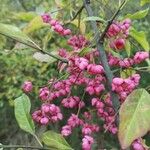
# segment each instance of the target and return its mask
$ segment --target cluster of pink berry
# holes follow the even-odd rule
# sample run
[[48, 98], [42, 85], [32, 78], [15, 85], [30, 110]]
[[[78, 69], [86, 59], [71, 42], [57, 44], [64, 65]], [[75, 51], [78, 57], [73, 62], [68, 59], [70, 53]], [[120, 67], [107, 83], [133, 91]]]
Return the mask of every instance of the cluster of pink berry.
[[[33, 120], [42, 125], [46, 125], [52, 122], [53, 123], [59, 121], [64, 117], [67, 121], [66, 125], [63, 126], [60, 133], [64, 136], [68, 136], [73, 133], [73, 129], [77, 127], [81, 129], [83, 138], [82, 141], [82, 150], [91, 150], [92, 144], [95, 142], [93, 137], [94, 133], [99, 132], [100, 128], [93, 120], [94, 115], [90, 113], [87, 109], [91, 109], [94, 107], [96, 114], [99, 120], [103, 121], [103, 129], [107, 130], [113, 134], [117, 134], [117, 127], [115, 123], [115, 113], [114, 109], [112, 105], [111, 99], [106, 87], [105, 88], [106, 82], [105, 72], [102, 65], [96, 63], [97, 58], [99, 58], [99, 53], [93, 49], [92, 51], [81, 57], [77, 51], [82, 50], [89, 43], [83, 35], [77, 35], [70, 37], [67, 43], [73, 48], [73, 52], [69, 52], [63, 48], [59, 50], [59, 55], [64, 58], [68, 60], [69, 64], [58, 63], [59, 70], [64, 65], [64, 69], [68, 76], [61, 80], [52, 80], [48, 82], [48, 86], [43, 87], [39, 91], [39, 97], [44, 104], [42, 105], [40, 109], [36, 111], [32, 114]], [[124, 42], [128, 35], [129, 29], [131, 24], [130, 20], [127, 19], [122, 22], [113, 23], [110, 27], [107, 36], [112, 43], [116, 46], [114, 47], [121, 50], [124, 46]], [[140, 74], [135, 74], [130, 77], [126, 79], [118, 78], [114, 78], [112, 84], [112, 90], [116, 92], [119, 96], [121, 102], [123, 102], [130, 93], [138, 86], [140, 78]], [[110, 66], [124, 67], [127, 68], [134, 64], [138, 64], [142, 62], [149, 57], [149, 53], [140, 51], [136, 53], [132, 60], [131, 58], [120, 59], [109, 54], [108, 55], [108, 59]], [[52, 19], [49, 15], [43, 15], [42, 17], [44, 22], [49, 23], [53, 26], [54, 30], [62, 35], [67, 35], [71, 33], [71, 31], [63, 28], [61, 24], [57, 21]], [[27, 93], [31, 91], [32, 83], [28, 82], [25, 82], [22, 88]], [[61, 113], [61, 109], [67, 109], [70, 113], [69, 119], [65, 117], [66, 116]], [[62, 106], [61, 108], [55, 104]]]
[[63, 25], [58, 21], [54, 19], [53, 20], [49, 14], [45, 14], [43, 15], [42, 16], [43, 22], [48, 23], [52, 26], [53, 30], [63, 36], [70, 35], [71, 34], [71, 30], [69, 29], [64, 29]]
[[149, 52], [139, 51], [138, 53], [137, 51], [133, 58], [126, 58], [122, 59], [114, 56], [111, 54], [108, 55], [108, 59], [110, 67], [111, 66], [115, 66], [125, 68], [129, 68], [133, 66], [134, 65], [140, 64], [141, 63], [150, 57]]
[[96, 75], [94, 79], [88, 79], [86, 88], [85, 89], [88, 94], [89, 92], [89, 95], [100, 95], [105, 89], [104, 84], [101, 82], [105, 81], [105, 77], [101, 76], [102, 75], [97, 75], [97, 77]]
[[72, 132], [73, 128], [77, 127], [83, 124], [83, 121], [80, 119], [79, 119], [77, 115], [73, 114], [71, 114], [70, 118], [68, 120], [66, 125], [62, 127], [61, 134], [64, 136], [69, 136]]
[[32, 115], [33, 120], [42, 125], [47, 125], [47, 124], [52, 122], [54, 123], [58, 121], [63, 119], [63, 116], [59, 107], [54, 104], [43, 104], [41, 107], [41, 109], [34, 112]]
[[66, 108], [79, 108], [80, 107], [81, 108], [85, 106], [84, 102], [79, 100], [81, 99], [80, 98], [76, 96], [70, 96], [72, 97], [65, 98], [63, 99], [61, 103], [62, 103], [62, 105]]
[[114, 78], [112, 82], [112, 90], [116, 92], [117, 92], [117, 93], [119, 96], [121, 101], [124, 101], [129, 94], [139, 85], [140, 76], [139, 74], [135, 74], [130, 77], [126, 79], [118, 78]]
[[99, 126], [95, 124], [89, 124], [87, 123], [83, 120], [78, 118], [78, 116], [74, 114], [73, 113], [69, 119], [68, 118], [67, 125], [63, 126], [61, 132], [62, 135], [65, 136], [69, 136], [72, 132], [72, 130], [76, 127], [77, 127], [81, 126], [82, 130], [83, 139], [82, 140], [82, 149], [85, 150], [90, 150], [92, 145], [94, 142], [94, 140], [92, 136], [91, 137], [92, 133], [98, 132], [99, 130]]
[[109, 44], [112, 49], [117, 50], [121, 50], [125, 47], [125, 43], [126, 39], [127, 38], [129, 34], [129, 30], [131, 25], [131, 21], [130, 19], [126, 19], [121, 22], [114, 22], [110, 27], [107, 33], [107, 37], [109, 38]]
[[88, 124], [86, 123], [82, 125], [82, 132], [83, 136], [82, 143], [82, 149], [85, 150], [91, 150], [92, 144], [94, 143], [94, 139], [91, 135], [94, 133], [99, 131], [99, 126], [98, 126], [94, 124]]
[[73, 47], [74, 50], [80, 50], [86, 46], [87, 46], [89, 42], [88, 42], [84, 36], [80, 35], [79, 36], [75, 35], [73, 36], [68, 40], [68, 44]]
[[62, 80], [64, 81], [57, 82], [54, 84], [52, 90], [54, 91], [50, 91], [48, 87], [44, 87], [40, 89], [39, 94], [40, 99], [44, 102], [49, 101], [49, 102], [57, 98], [67, 95], [70, 91], [70, 82], [67, 82], [67, 80]]
[[100, 65], [96, 64], [90, 64], [88, 59], [86, 58], [81, 57], [77, 56], [73, 57], [70, 57], [69, 60], [69, 69], [74, 71], [75, 70], [79, 72], [86, 70], [90, 75], [92, 75], [103, 74], [104, 72], [104, 71], [103, 67], [99, 64]]
[[100, 100], [99, 98], [93, 98], [91, 103], [93, 104], [91, 105], [95, 107], [97, 111], [97, 115], [104, 121], [104, 129], [111, 132], [112, 134], [116, 134], [117, 132], [117, 127], [115, 123], [115, 112], [113, 108], [112, 103], [110, 99], [110, 96], [108, 95], [107, 94], [104, 100]]

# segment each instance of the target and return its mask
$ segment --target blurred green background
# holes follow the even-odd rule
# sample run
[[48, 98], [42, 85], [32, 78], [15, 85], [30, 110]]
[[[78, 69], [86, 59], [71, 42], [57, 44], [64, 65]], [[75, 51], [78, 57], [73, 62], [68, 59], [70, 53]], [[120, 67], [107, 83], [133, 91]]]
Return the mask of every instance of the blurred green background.
[[[38, 87], [39, 87], [47, 83], [48, 80], [53, 76], [57, 75], [56, 67], [56, 63], [53, 64], [49, 63], [42, 63], [34, 59], [32, 56], [34, 54], [35, 50], [23, 45], [24, 44], [17, 43], [13, 40], [0, 35], [0, 143], [7, 144], [25, 144], [29, 145], [34, 142], [30, 135], [27, 134], [20, 130], [17, 124], [14, 116], [13, 107], [13, 100], [21, 94], [21, 87], [22, 83], [26, 80], [31, 80], [35, 86], [34, 92], [31, 96], [34, 106], [32, 107], [37, 107], [39, 104], [37, 94], [33, 94], [38, 92]], [[62, 47], [66, 47], [65, 38], [60, 38], [57, 34], [53, 33], [51, 29], [46, 25], [42, 23], [40, 15], [45, 12], [55, 12], [51, 15], [60, 19], [67, 22], [72, 17], [82, 4], [82, 0], [62, 0], [61, 2], [58, 0], [0, 0], [0, 23], [5, 23], [17, 26], [21, 29], [27, 34], [39, 45], [44, 49], [49, 51], [53, 51], [58, 49]], [[94, 0], [93, 5], [95, 8], [95, 13], [108, 19], [111, 17], [112, 13], [114, 13], [118, 5], [115, 0], [107, 1], [109, 0]], [[150, 41], [150, 30], [149, 26], [150, 16], [150, 12], [146, 18], [132, 22], [137, 29], [145, 31], [148, 37], [148, 41]], [[125, 8], [122, 13], [124, 15], [128, 13], [132, 13], [137, 11], [141, 9], [140, 5], [138, 0], [132, 0]], [[67, 25], [72, 27], [74, 32], [78, 31], [78, 27], [76, 21], [71, 25]], [[80, 31], [84, 33], [85, 24], [81, 22]], [[60, 11], [56, 11], [60, 7], [64, 8]], [[143, 83], [148, 81], [145, 76]], [[91, 30], [87, 25], [86, 31]], [[143, 8], [144, 9], [150, 6], [144, 5]], [[84, 17], [85, 13], [81, 16]]]

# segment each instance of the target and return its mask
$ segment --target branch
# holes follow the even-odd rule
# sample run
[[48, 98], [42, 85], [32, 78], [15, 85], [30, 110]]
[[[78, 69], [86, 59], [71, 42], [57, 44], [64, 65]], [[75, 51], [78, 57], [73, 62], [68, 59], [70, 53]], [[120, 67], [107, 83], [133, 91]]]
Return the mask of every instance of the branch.
[[12, 37], [2, 33], [0, 33], [2, 35], [12, 39], [18, 42], [30, 47], [37, 50], [38, 51], [44, 54], [46, 54], [58, 60], [63, 62], [64, 63], [68, 63], [68, 61], [67, 60], [60, 57], [52, 54], [52, 53], [49, 52], [44, 50], [34, 43], [31, 43], [34, 45], [29, 44], [25, 42]]
[[108, 23], [105, 29], [101, 35], [100, 38], [100, 42], [102, 42], [103, 44], [105, 36], [109, 28], [113, 22], [114, 20], [117, 16], [123, 7], [126, 2], [126, 0], [124, 0], [121, 5], [120, 5], [118, 9], [112, 17], [108, 22]]
[[0, 148], [5, 148], [9, 149], [16, 148], [24, 148], [29, 149], [42, 150], [53, 150], [53, 148], [45, 148], [33, 146], [17, 145], [0, 145]]
[[[119, 107], [119, 103], [118, 96], [112, 91], [111, 87], [113, 76], [113, 74], [109, 66], [108, 62], [104, 48], [103, 43], [100, 42], [100, 35], [99, 37], [100, 33], [99, 30], [97, 26], [96, 21], [91, 21], [91, 25], [94, 31], [96, 39], [96, 42], [97, 48], [100, 54], [100, 58], [102, 65], [104, 68], [105, 72], [108, 82], [108, 87], [110, 92], [111, 98], [113, 105], [114, 108], [117, 113]], [[88, 16], [93, 16], [93, 12], [89, 3], [86, 2], [86, 0], [83, 0], [85, 8], [88, 14]]]
[[84, 7], [84, 5], [82, 6], [81, 7], [74, 16], [71, 20], [72, 22], [75, 18], [76, 20], [76, 18], [82, 11]]
[[34, 134], [33, 135], [41, 147], [43, 148], [43, 146], [41, 142], [37, 136], [38, 135]]

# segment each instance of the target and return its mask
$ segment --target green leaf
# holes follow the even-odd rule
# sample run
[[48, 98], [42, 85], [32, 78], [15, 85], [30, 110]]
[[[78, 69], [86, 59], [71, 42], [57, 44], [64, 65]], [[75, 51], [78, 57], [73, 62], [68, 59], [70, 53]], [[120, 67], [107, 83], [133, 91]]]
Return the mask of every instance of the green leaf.
[[129, 147], [134, 140], [145, 135], [150, 129], [150, 115], [149, 117], [150, 111], [150, 94], [144, 89], [136, 89], [129, 95], [125, 101], [121, 106], [119, 113], [120, 120], [119, 127], [119, 139], [122, 149], [125, 149]]
[[128, 14], [124, 17], [126, 18], [135, 19], [140, 19], [146, 17], [147, 13], [148, 15], [149, 9], [148, 7], [147, 9], [139, 11], [133, 14]]
[[30, 38], [25, 34], [18, 28], [14, 26], [6, 24], [4, 24], [0, 23], [0, 33], [8, 36], [18, 40], [18, 39], [22, 41], [27, 41], [25, 42], [30, 41]]
[[89, 16], [91, 17], [87, 17], [82, 20], [85, 21], [96, 21], [105, 22], [105, 20], [103, 18], [95, 16]]
[[42, 41], [43, 45], [43, 49], [46, 49], [49, 42], [52, 37], [53, 36], [51, 32], [48, 32], [44, 37]]
[[133, 69], [131, 68], [128, 69], [125, 69], [122, 71], [120, 73], [121, 78], [125, 79], [131, 76], [137, 72]]
[[85, 55], [91, 51], [91, 48], [89, 47], [85, 47], [82, 49], [81, 50], [79, 53], [80, 56], [84, 56]]
[[112, 54], [114, 56], [118, 58], [119, 58], [123, 59], [122, 55], [117, 52], [113, 51], [115, 50], [110, 49], [110, 51]]
[[140, 6], [141, 5], [142, 6], [148, 3], [150, 3], [150, 0], [141, 0]]
[[29, 21], [33, 19], [33, 18], [37, 16], [38, 15], [34, 12], [17, 12], [14, 17], [16, 17], [14, 18], [20, 20], [25, 21]]
[[38, 16], [34, 18], [29, 22], [29, 23], [24, 29], [23, 31], [26, 33], [29, 33], [34, 32], [34, 31], [46, 26], [50, 26], [48, 24], [44, 23], [41, 17], [42, 16]]
[[[33, 56], [33, 58], [34, 58], [39, 61], [41, 62], [45, 62], [52, 63], [58, 60], [46, 54], [44, 54], [40, 52], [35, 52]], [[58, 52], [56, 51], [52, 51], [51, 54], [56, 55], [58, 55]]]
[[129, 40], [126, 40], [125, 47], [126, 52], [128, 56], [129, 58], [131, 54], [131, 45]]
[[67, 5], [64, 5], [64, 1], [56, 0], [55, 1], [55, 2], [58, 8], [60, 8], [58, 7], [62, 8]]
[[144, 50], [149, 51], [149, 44], [147, 40], [145, 32], [143, 31], [138, 32], [138, 31], [133, 28], [130, 30], [130, 36], [134, 38], [144, 49]]
[[[85, 34], [86, 26], [84, 21], [80, 20], [80, 26], [80, 30], [82, 34]], [[79, 24], [79, 20], [77, 19], [74, 20], [70, 22], [70, 23], [74, 25], [78, 28]]]
[[19, 42], [20, 42], [29, 46], [34, 47], [37, 49], [40, 49], [29, 37], [18, 28], [14, 26], [6, 24], [0, 23], [0, 34], [1, 34], [8, 37], [18, 41]]
[[15, 100], [15, 106], [14, 104], [15, 108], [14, 106], [15, 112], [15, 116], [18, 123], [21, 129], [27, 132], [28, 132], [33, 135], [35, 134], [35, 128], [34, 123], [30, 115], [30, 111], [31, 105], [30, 101], [27, 95], [23, 94], [23, 95], [19, 97], [16, 99]]
[[57, 133], [53, 131], [48, 131], [44, 133], [43, 132], [42, 138], [42, 142], [43, 140], [44, 144], [50, 147], [55, 148], [59, 150], [73, 150], [67, 142], [63, 137], [62, 135]]
[[33, 58], [34, 58], [39, 61], [42, 62], [49, 62], [51, 58], [49, 55], [38, 52], [36, 52], [33, 54]]
[[1, 49], [5, 46], [6, 42], [6, 38], [4, 36], [0, 35], [0, 49]]

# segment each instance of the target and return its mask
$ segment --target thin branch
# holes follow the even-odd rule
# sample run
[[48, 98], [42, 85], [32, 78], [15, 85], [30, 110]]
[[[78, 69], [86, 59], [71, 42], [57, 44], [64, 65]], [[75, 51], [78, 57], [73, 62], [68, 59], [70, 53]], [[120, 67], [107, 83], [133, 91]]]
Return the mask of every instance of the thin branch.
[[112, 121], [109, 123], [104, 132], [105, 133], [109, 130], [113, 123], [116, 117], [118, 116], [119, 110], [118, 110], [113, 117]]
[[51, 14], [64, 10], [64, 8], [60, 8], [62, 9], [58, 9], [50, 12], [50, 14]]
[[104, 39], [107, 32], [109, 28], [113, 22], [114, 20], [120, 12], [125, 4], [127, 0], [124, 0], [121, 5], [120, 5], [118, 9], [112, 17], [108, 22], [108, 23], [105, 29], [101, 35], [100, 38], [100, 42], [104, 42]]
[[12, 37], [2, 33], [0, 33], [2, 35], [12, 39], [18, 42], [30, 47], [37, 50], [38, 51], [44, 54], [46, 54], [56, 59], [65, 63], [69, 63], [68, 62], [67, 60], [60, 57], [56, 55], [53, 55], [53, 54], [49, 52], [44, 50], [34, 43], [32, 43], [33, 45], [30, 44], [25, 42]]
[[53, 150], [53, 148], [45, 148], [33, 146], [17, 145], [0, 145], [0, 148], [5, 148], [9, 149], [16, 148], [25, 148], [29, 149], [42, 150]]
[[[75, 115], [79, 116], [81, 110], [81, 106], [79, 104], [77, 114]], [[84, 98], [86, 93], [86, 90], [84, 90], [81, 100], [82, 102]]]
[[138, 69], [136, 70], [144, 69], [150, 69], [150, 66], [145, 66], [147, 67], [138, 67], [134, 69]]
[[[100, 33], [99, 30], [97, 26], [96, 21], [91, 21], [91, 25], [94, 31], [96, 38], [96, 42], [97, 48], [100, 54], [100, 58], [102, 65], [104, 68], [108, 83], [108, 87], [111, 95], [111, 99], [115, 110], [117, 112], [119, 107], [119, 103], [118, 96], [112, 91], [111, 87], [113, 76], [113, 74], [109, 66], [106, 54], [104, 48], [104, 46], [102, 42], [100, 42], [100, 35], [99, 37]], [[93, 16], [93, 10], [91, 8], [90, 4], [86, 3], [86, 0], [83, 0], [85, 8], [88, 14], [88, 16]], [[106, 29], [105, 30], [106, 32]]]
[[[99, 4], [104, 6], [102, 7], [104, 7], [109, 11], [110, 11], [111, 14], [113, 14], [113, 11], [109, 8], [111, 7], [106, 4], [105, 6], [101, 1], [102, 0], [98, 1], [100, 0], [95, 0], [99, 3], [101, 3]], [[107, 1], [105, 0], [104, 0], [105, 2]]]
[[43, 147], [43, 146], [41, 142], [35, 133], [34, 135], [33, 135], [41, 147], [42, 149]]
[[71, 21], [75, 20], [77, 16], [81, 13], [84, 7], [84, 5], [81, 6], [81, 7], [74, 16], [71, 20]]
[[63, 8], [59, 8], [58, 6], [58, 9], [51, 11], [48, 12], [51, 14], [56, 13], [60, 11], [62, 11], [66, 9], [66, 7], [70, 7], [70, 4], [67, 5]]

